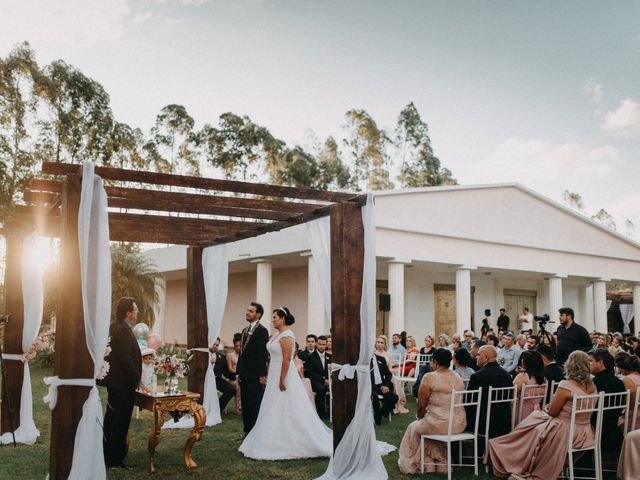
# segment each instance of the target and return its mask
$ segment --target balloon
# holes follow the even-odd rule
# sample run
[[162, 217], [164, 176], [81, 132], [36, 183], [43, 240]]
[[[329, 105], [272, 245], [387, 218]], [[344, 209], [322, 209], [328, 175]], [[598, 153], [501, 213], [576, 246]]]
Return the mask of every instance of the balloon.
[[141, 349], [146, 349], [148, 346], [146, 340], [141, 338], [138, 338], [137, 341]]
[[146, 338], [147, 343], [149, 348], [156, 349], [160, 348], [161, 344], [161, 338], [159, 334], [157, 333], [150, 333]]
[[140, 339], [144, 339], [149, 333], [149, 327], [144, 323], [139, 323], [133, 328], [133, 332], [136, 338]]

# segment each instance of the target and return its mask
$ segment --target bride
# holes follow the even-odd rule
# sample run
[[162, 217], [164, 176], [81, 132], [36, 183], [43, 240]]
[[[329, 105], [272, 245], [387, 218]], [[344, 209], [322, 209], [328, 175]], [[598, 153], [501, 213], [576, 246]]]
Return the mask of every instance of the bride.
[[[289, 327], [296, 320], [287, 307], [281, 307], [273, 311], [272, 324], [277, 333], [273, 335], [267, 345], [270, 356], [270, 361], [266, 387], [256, 424], [244, 440], [239, 449], [244, 456], [258, 460], [272, 460], [331, 457], [333, 442], [332, 432], [322, 421], [309, 401], [303, 385], [292, 360], [295, 338]], [[286, 440], [282, 442], [274, 441], [275, 436]]]

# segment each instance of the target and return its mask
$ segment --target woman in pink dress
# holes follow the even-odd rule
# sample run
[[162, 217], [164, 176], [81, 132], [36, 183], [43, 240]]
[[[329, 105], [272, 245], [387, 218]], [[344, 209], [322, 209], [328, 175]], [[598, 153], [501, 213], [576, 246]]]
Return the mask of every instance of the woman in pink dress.
[[[539, 395], [543, 393], [543, 389], [546, 382], [544, 375], [544, 365], [541, 354], [536, 351], [527, 351], [522, 352], [519, 362], [519, 368], [520, 372], [515, 378], [513, 383], [516, 387], [518, 407], [520, 404], [520, 397], [522, 394], [522, 389], [524, 385], [539, 385], [540, 388], [529, 389], [527, 396]], [[521, 421], [529, 416], [533, 411], [540, 410], [543, 402], [545, 398], [535, 398], [529, 399], [525, 398], [522, 402], [522, 412], [519, 416], [519, 408], [516, 412], [515, 425], [518, 425]]]
[[[234, 375], [236, 375], [237, 364], [241, 348], [241, 339], [236, 335], [234, 335], [233, 343], [234, 349], [231, 353], [227, 354], [226, 358], [228, 371]], [[236, 379], [229, 381], [234, 386], [236, 390], [235, 399], [235, 411], [236, 415], [242, 415], [240, 388], [240, 382]]]
[[[535, 411], [520, 423], [511, 433], [489, 440], [485, 461], [491, 464], [495, 475], [500, 477], [505, 476], [515, 480], [548, 480], [557, 478], [561, 472], [567, 457], [569, 432], [573, 397], [597, 393], [591, 377], [589, 358], [587, 354], [581, 351], [573, 351], [565, 364], [565, 380], [561, 381], [549, 405], [542, 411]], [[595, 437], [590, 421], [592, 413], [581, 413], [576, 416], [573, 438], [573, 448], [587, 448], [594, 444]]]
[[[448, 429], [451, 398], [452, 392], [464, 390], [464, 384], [458, 375], [449, 369], [452, 357], [451, 352], [445, 349], [438, 349], [434, 354], [431, 361], [432, 372], [425, 374], [420, 385], [418, 401], [417, 420], [409, 425], [404, 435], [400, 446], [398, 463], [401, 472], [407, 474], [415, 474], [421, 472], [421, 464], [420, 439], [422, 434], [446, 434]], [[447, 472], [447, 466], [446, 446], [444, 443], [426, 440], [424, 448], [425, 462], [443, 464], [425, 466], [425, 472]], [[461, 433], [466, 428], [466, 414], [464, 408], [460, 407], [455, 413], [452, 428], [452, 433]]]
[[[626, 390], [630, 391], [630, 408], [628, 424], [628, 431], [640, 429], [640, 409], [638, 416], [635, 420], [635, 428], [634, 425], [633, 412], [635, 404], [637, 400], [636, 396], [637, 388], [640, 387], [640, 359], [635, 355], [630, 355], [624, 351], [616, 355], [615, 360], [615, 364], [619, 371], [623, 376], [623, 381]], [[624, 415], [622, 415], [618, 424], [622, 427], [624, 420]]]
[[293, 362], [297, 372], [300, 377], [310, 401], [315, 409], [315, 399], [314, 394], [312, 388], [310, 379], [304, 376], [304, 362], [298, 358], [299, 346], [296, 341], [295, 345]]

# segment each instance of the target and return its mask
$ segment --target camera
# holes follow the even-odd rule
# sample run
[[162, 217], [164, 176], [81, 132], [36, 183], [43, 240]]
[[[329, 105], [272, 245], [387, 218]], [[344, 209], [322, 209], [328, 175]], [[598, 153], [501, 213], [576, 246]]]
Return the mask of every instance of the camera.
[[545, 314], [541, 316], [534, 316], [534, 320], [540, 324], [543, 325], [547, 323], [556, 323], [552, 321], [551, 322], [549, 315], [547, 314]]

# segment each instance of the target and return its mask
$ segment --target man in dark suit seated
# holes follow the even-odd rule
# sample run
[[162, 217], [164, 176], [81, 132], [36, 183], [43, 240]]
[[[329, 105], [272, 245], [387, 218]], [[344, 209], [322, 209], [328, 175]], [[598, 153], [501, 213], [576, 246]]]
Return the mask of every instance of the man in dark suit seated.
[[[328, 419], [328, 413], [326, 407], [325, 399], [326, 395], [329, 390], [329, 384], [328, 367], [329, 361], [326, 352], [322, 351], [322, 359], [318, 347], [311, 351], [307, 350], [303, 360], [304, 364], [304, 371], [305, 377], [310, 379], [312, 389], [315, 394], [315, 401], [317, 413], [321, 419]], [[326, 349], [326, 336], [323, 343]]]
[[[388, 416], [393, 410], [398, 400], [398, 395], [393, 391], [392, 374], [389, 369], [385, 358], [375, 354], [370, 363], [371, 368], [372, 395], [371, 395], [374, 414], [374, 420], [377, 426], [382, 424], [382, 417]], [[374, 369], [374, 360], [376, 361], [380, 374], [381, 382], [376, 385]]]
[[553, 380], [557, 384], [564, 379], [564, 371], [562, 367], [556, 363], [554, 351], [548, 346], [544, 344], [540, 344], [537, 348], [537, 351], [541, 354], [544, 366], [544, 375], [549, 385], [546, 400], [548, 404], [553, 393], [551, 390], [551, 384]]
[[[591, 371], [594, 376], [594, 383], [598, 392], [613, 393], [625, 392], [624, 383], [614, 374], [614, 359], [610, 353], [605, 349], [596, 349], [589, 352]], [[623, 438], [617, 423], [623, 409], [615, 409], [603, 411], [601, 442], [601, 447], [604, 461], [615, 463], [621, 449]], [[592, 415], [592, 425], [595, 425], [596, 415]]]
[[236, 395], [236, 388], [226, 379], [233, 380], [237, 376], [229, 371], [226, 360], [226, 355], [219, 352], [220, 339], [219, 336], [209, 349], [210, 353], [210, 361], [214, 366], [214, 373], [216, 380], [216, 384], [217, 390], [221, 392], [222, 396], [219, 398], [220, 412], [222, 412], [228, 403]]
[[[467, 418], [467, 430], [472, 431], [475, 424], [476, 414], [479, 415], [479, 432], [484, 435], [486, 420], [489, 387], [499, 388], [512, 386], [513, 384], [510, 374], [497, 363], [497, 350], [492, 345], [483, 345], [478, 352], [477, 363], [480, 368], [477, 372], [471, 375], [467, 389], [475, 390], [482, 386], [482, 393], [479, 413], [472, 407], [465, 407]], [[492, 406], [489, 428], [489, 439], [511, 432], [511, 411], [512, 405], [508, 403], [499, 403]], [[480, 451], [484, 451], [484, 438], [480, 436], [478, 444]]]

